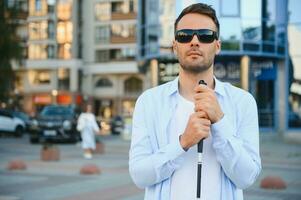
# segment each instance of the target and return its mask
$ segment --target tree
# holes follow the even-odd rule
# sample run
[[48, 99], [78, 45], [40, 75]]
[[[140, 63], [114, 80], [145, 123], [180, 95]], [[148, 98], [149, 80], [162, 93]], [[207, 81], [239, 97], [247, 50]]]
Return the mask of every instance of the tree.
[[18, 26], [18, 7], [16, 6], [12, 7], [8, 7], [5, 0], [0, 0], [0, 59], [0, 102], [4, 102], [7, 103], [14, 88], [14, 70], [13, 72], [11, 61], [16, 60], [14, 61], [21, 62], [23, 49], [20, 43], [21, 40], [19, 38], [16, 31]]

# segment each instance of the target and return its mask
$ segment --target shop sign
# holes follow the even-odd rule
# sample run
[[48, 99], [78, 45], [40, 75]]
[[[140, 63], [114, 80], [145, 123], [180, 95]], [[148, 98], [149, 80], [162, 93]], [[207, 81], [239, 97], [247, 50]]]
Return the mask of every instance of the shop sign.
[[68, 105], [72, 103], [72, 96], [68, 94], [61, 94], [57, 96], [57, 103], [59, 104]]
[[45, 94], [41, 94], [39, 95], [35, 95], [33, 101], [35, 104], [42, 104], [44, 105], [51, 104], [52, 100], [51, 95]]
[[235, 62], [228, 62], [224, 63], [220, 62], [218, 62], [214, 64], [214, 72], [215, 76], [219, 79], [228, 80], [239, 80], [240, 78], [240, 67], [239, 63]]
[[259, 79], [262, 80], [272, 80], [276, 79], [276, 69], [272, 60], [267, 60], [269, 61], [253, 62], [251, 64], [251, 69], [253, 78]]

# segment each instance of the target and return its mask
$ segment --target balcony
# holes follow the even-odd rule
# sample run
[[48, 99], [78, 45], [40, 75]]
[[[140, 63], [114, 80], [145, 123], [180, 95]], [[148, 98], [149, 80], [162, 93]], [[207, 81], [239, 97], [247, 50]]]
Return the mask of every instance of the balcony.
[[111, 16], [111, 19], [114, 20], [123, 20], [132, 19], [136, 19], [137, 15], [137, 13], [133, 12], [128, 13], [114, 12], [113, 12]]
[[124, 43], [135, 43], [136, 41], [136, 37], [134, 36], [127, 37], [125, 38], [126, 37], [116, 36], [111, 36], [111, 41], [109, 41], [113, 44]]

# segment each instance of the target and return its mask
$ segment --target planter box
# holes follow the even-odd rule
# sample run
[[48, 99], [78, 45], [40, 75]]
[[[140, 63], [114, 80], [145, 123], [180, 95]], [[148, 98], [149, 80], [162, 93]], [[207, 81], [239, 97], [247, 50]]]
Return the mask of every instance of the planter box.
[[41, 150], [40, 156], [42, 161], [56, 161], [60, 160], [60, 155], [59, 148], [55, 146], [43, 146]]

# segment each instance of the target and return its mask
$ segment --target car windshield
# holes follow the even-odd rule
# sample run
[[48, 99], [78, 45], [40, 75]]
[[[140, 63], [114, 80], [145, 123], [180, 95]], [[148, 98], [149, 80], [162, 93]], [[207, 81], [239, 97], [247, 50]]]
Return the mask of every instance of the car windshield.
[[72, 109], [67, 107], [61, 106], [55, 106], [50, 107], [46, 107], [41, 111], [41, 115], [44, 116], [69, 116], [73, 114]]
[[29, 116], [24, 113], [20, 112], [17, 112], [17, 111], [13, 113], [14, 115], [15, 116], [24, 120], [29, 120]]

